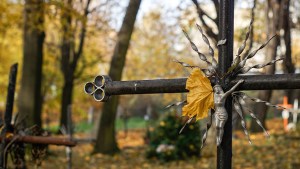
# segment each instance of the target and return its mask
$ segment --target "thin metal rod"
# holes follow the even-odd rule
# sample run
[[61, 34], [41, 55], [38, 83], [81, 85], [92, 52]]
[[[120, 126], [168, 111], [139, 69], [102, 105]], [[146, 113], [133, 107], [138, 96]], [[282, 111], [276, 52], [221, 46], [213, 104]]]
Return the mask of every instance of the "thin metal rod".
[[13, 110], [14, 100], [15, 91], [16, 81], [17, 75], [18, 65], [17, 63], [13, 65], [12, 65], [10, 69], [9, 81], [7, 95], [6, 105], [6, 109], [4, 119], [4, 124], [6, 128], [11, 127], [11, 123]]
[[[180, 78], [176, 79], [166, 79], [148, 80], [126, 81], [112, 81], [107, 83], [104, 89], [107, 95], [114, 95], [137, 94], [144, 94], [167, 93], [178, 93], [189, 92], [185, 88], [187, 78]], [[243, 84], [239, 86], [238, 90], [250, 90], [283, 89], [283, 88], [288, 89], [295, 89], [299, 88], [300, 84], [300, 74], [280, 74], [276, 75], [242, 75], [231, 81], [228, 85], [228, 87], [232, 87], [238, 80], [243, 79], [246, 81]], [[212, 85], [216, 82], [212, 81]]]
[[[15, 142], [20, 142], [34, 144], [39, 144], [56, 145], [68, 146], [72, 147], [76, 145], [76, 142], [74, 141], [72, 141], [66, 138], [57, 138], [53, 137], [37, 136], [26, 136], [16, 135], [12, 137], [10, 137], [5, 139], [5, 141], [10, 142], [10, 141], [15, 139], [16, 138]], [[2, 138], [4, 137], [0, 137], [0, 141], [4, 140]]]
[[[234, 27], [233, 29], [234, 21], [234, 0], [221, 0], [219, 7], [219, 40], [227, 40], [225, 44], [218, 47], [219, 53], [218, 59], [219, 63], [218, 67], [220, 74], [225, 74], [231, 65], [233, 58], [233, 35]], [[217, 148], [217, 169], [231, 169], [232, 165], [232, 107], [232, 96], [228, 96], [225, 103], [225, 108], [228, 114], [228, 118], [225, 124], [224, 129], [224, 133], [223, 137], [222, 142]], [[224, 79], [221, 83], [222, 87], [224, 90], [228, 89], [228, 86], [231, 81], [230, 79]]]
[[[4, 116], [4, 127], [1, 131], [1, 137], [5, 137], [7, 132], [12, 132], [13, 130], [11, 123], [13, 110], [14, 100], [15, 91], [17, 72], [18, 68], [18, 64], [11, 65], [9, 77], [9, 82], [7, 92], [6, 108]], [[2, 140], [0, 146], [0, 168], [4, 168], [6, 163], [6, 158], [4, 158], [8, 155], [4, 153], [6, 152], [4, 151], [7, 144], [7, 142], [6, 140]]]
[[[73, 141], [73, 130], [72, 115], [72, 105], [68, 105], [67, 118], [67, 128], [69, 140]], [[67, 165], [67, 169], [72, 169], [72, 150], [70, 146], [68, 146], [67, 148], [66, 146], [66, 151], [68, 164]]]

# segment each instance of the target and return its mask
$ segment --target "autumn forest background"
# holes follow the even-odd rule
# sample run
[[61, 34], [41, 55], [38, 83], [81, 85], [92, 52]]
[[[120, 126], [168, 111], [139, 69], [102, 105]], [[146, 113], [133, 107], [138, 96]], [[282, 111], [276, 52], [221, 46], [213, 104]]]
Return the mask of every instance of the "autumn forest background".
[[[85, 83], [93, 80], [96, 75], [108, 75], [114, 80], [138, 80], [187, 77], [190, 71], [174, 61], [178, 60], [205, 68], [204, 62], [200, 61], [182, 32], [182, 28], [189, 34], [201, 52], [208, 55], [208, 49], [195, 25], [197, 23], [201, 26], [211, 42], [217, 56], [219, 0], [174, 0], [170, 1], [148, 0], [15, 0], [0, 0], [0, 115], [4, 116], [10, 66], [15, 63], [19, 63], [14, 109], [14, 117], [18, 114], [15, 124], [24, 129], [36, 125], [56, 135], [64, 136], [67, 126], [67, 112], [72, 111], [75, 137], [89, 140], [88, 142], [74, 147], [73, 168], [112, 168], [120, 166], [124, 168], [164, 168], [168, 167], [189, 168], [215, 168], [215, 149], [213, 133], [206, 149], [201, 152], [201, 157], [188, 159], [188, 162], [183, 162], [183, 157], [176, 162], [165, 163], [151, 158], [150, 161], [143, 155], [149, 145], [149, 133], [157, 126], [164, 126], [169, 123], [161, 123], [161, 119], [171, 112], [180, 117], [180, 108], [164, 109], [167, 105], [184, 99], [186, 94], [129, 95], [112, 97], [108, 103], [97, 102], [82, 91]], [[253, 58], [249, 64], [264, 63], [283, 56], [285, 60], [265, 69], [251, 71], [250, 74], [267, 74], [300, 73], [300, 50], [298, 42], [300, 38], [300, 0], [235, 0], [235, 13], [234, 54], [243, 42], [251, 19], [253, 23], [244, 56], [257, 48], [272, 36], [278, 34], [270, 43]], [[255, 144], [250, 146], [242, 132], [239, 120], [235, 120], [234, 154], [241, 154], [238, 159], [233, 155], [235, 168], [290, 168], [300, 166], [299, 123], [295, 131], [285, 132], [282, 125], [281, 110], [269, 109], [264, 104], [248, 103], [271, 134], [271, 139], [264, 139], [261, 128], [247, 115], [246, 120]], [[248, 91], [249, 95], [278, 104], [282, 103], [284, 96], [288, 96], [289, 103], [300, 97], [300, 90], [278, 91]], [[48, 155], [42, 164], [42, 168], [65, 168], [64, 163], [66, 159], [63, 147], [50, 146]], [[205, 127], [206, 121], [200, 120], [198, 128], [202, 131]]]

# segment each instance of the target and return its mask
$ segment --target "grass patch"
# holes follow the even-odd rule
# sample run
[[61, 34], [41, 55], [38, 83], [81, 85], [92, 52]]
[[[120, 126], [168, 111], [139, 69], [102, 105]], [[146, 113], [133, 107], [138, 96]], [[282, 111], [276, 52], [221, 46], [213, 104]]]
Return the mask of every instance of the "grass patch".
[[[153, 120], [149, 120], [147, 123], [143, 118], [139, 117], [132, 117], [128, 119], [127, 120], [127, 128], [130, 129], [144, 129], [148, 126], [147, 125], [151, 126], [153, 125], [155, 121]], [[117, 119], [116, 122], [116, 129], [119, 130], [124, 130], [125, 128], [125, 121], [122, 119]]]
[[[147, 125], [152, 126], [155, 124], [155, 120], [149, 120], [147, 123], [143, 118], [139, 117], [132, 117], [128, 119], [127, 120], [127, 128], [130, 129], [146, 129]], [[74, 127], [74, 132], [77, 133], [86, 133], [91, 132], [96, 124], [97, 123], [91, 124], [90, 124], [86, 122], [79, 122], [81, 123], [76, 123], [76, 125]], [[124, 130], [125, 126], [125, 121], [122, 119], [118, 118], [117, 120], [116, 118], [116, 130]], [[45, 129], [51, 132], [55, 133], [59, 130], [59, 126], [55, 125], [56, 126], [50, 126], [47, 128]]]

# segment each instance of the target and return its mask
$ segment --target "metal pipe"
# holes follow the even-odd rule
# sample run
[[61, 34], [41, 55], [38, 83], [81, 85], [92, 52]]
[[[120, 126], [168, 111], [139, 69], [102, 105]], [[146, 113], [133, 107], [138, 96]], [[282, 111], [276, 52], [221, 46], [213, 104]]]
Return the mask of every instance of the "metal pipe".
[[[46, 137], [44, 136], [26, 136], [16, 135], [12, 137], [10, 137], [5, 139], [5, 141], [9, 142], [15, 139], [16, 142], [20, 142], [34, 144], [39, 144], [56, 145], [68, 146], [72, 147], [76, 145], [76, 142], [65, 138]], [[2, 138], [4, 137], [0, 137], [0, 141], [4, 140]]]
[[[226, 44], [218, 46], [218, 59], [219, 63], [218, 67], [220, 74], [225, 74], [231, 65], [233, 58], [233, 43], [234, 21], [234, 0], [221, 0], [219, 6], [219, 40], [226, 40]], [[217, 148], [217, 169], [231, 169], [232, 164], [232, 97], [228, 96], [226, 100], [225, 105], [226, 110], [228, 114], [228, 118], [225, 124], [224, 129], [224, 133], [223, 137], [222, 142]], [[221, 82], [222, 87], [225, 91], [229, 89], [228, 84], [232, 85], [231, 79], [224, 79]]]
[[[107, 96], [115, 95], [138, 94], [144, 94], [167, 93], [178, 93], [189, 92], [185, 88], [187, 78], [179, 78], [177, 79], [164, 79], [148, 80], [126, 81], [111, 81], [107, 82], [104, 88], [105, 94]], [[279, 74], [275, 75], [240, 75], [235, 79], [229, 82], [227, 88], [229, 88], [236, 84], [238, 80], [243, 79], [246, 81], [237, 89], [242, 90], [257, 90], [284, 89], [282, 88], [289, 89], [295, 89], [299, 88], [300, 84], [300, 74]], [[91, 87], [92, 83], [90, 82], [85, 85], [85, 90], [87, 94], [95, 94], [94, 87]], [[212, 84], [216, 83], [212, 79]]]
[[175, 93], [188, 92], [185, 88], [186, 80], [186, 78], [183, 78], [179, 79], [166, 79], [148, 80], [128, 81], [116, 81], [108, 82], [104, 89], [106, 94], [106, 95], [110, 95], [131, 94], [141, 94], [162, 93]]

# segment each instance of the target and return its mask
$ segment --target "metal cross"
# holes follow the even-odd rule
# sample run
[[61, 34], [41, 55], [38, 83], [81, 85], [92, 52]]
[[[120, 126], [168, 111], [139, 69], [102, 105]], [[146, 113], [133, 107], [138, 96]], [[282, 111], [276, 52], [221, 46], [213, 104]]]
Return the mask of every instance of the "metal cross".
[[[111, 95], [138, 94], [170, 93], [179, 93], [188, 92], [185, 88], [187, 78], [170, 79], [148, 80], [124, 81], [113, 81], [107, 76], [96, 76], [94, 83], [87, 83], [85, 86], [85, 92], [89, 94], [93, 94], [95, 99], [99, 101], [107, 101]], [[300, 88], [300, 74], [282, 74], [280, 75], [239, 75], [233, 79], [224, 79], [222, 82], [222, 89], [228, 90], [241, 79], [244, 79], [244, 83], [239, 86], [239, 90], [261, 90], [284, 89], [295, 89]], [[233, 46], [234, 4], [234, 0], [221, 0], [219, 7], [219, 40], [227, 39], [225, 44], [219, 46], [218, 67], [219, 73], [225, 74], [228, 69], [231, 65], [233, 58]], [[225, 107], [228, 113], [228, 119], [225, 125], [223, 140], [220, 146], [217, 147], [217, 169], [230, 169], [232, 162], [232, 98], [228, 96]], [[213, 86], [216, 83], [212, 80], [210, 80]], [[97, 85], [97, 90], [92, 86]]]
[[[14, 99], [16, 83], [17, 76], [18, 64], [15, 64], [11, 66], [9, 77], [8, 91], [7, 93], [6, 108], [4, 116], [4, 127], [2, 127], [0, 135], [0, 169], [4, 169], [7, 168], [7, 163], [8, 151], [14, 143], [15, 144], [21, 144], [19, 145], [24, 146], [23, 144], [27, 143], [28, 144], [38, 144], [57, 145], [61, 145], [65, 146], [72, 147], [76, 145], [76, 142], [73, 141], [68, 139], [62, 138], [58, 138], [47, 136], [33, 136], [24, 134], [25, 132], [23, 131], [19, 133], [16, 132], [15, 129], [16, 126], [11, 125], [13, 111]], [[24, 156], [21, 158], [25, 158]], [[24, 164], [21, 165], [25, 165], [25, 162]], [[25, 156], [25, 151], [24, 154]]]

